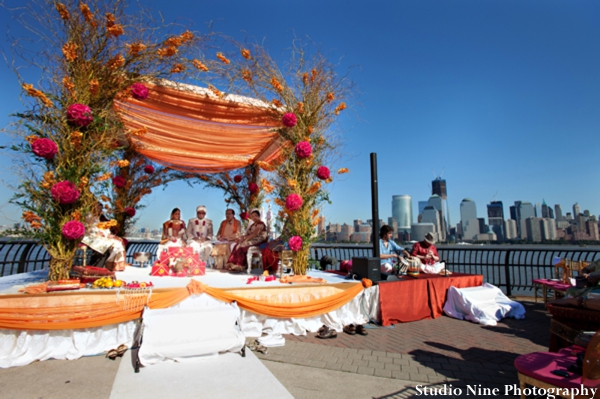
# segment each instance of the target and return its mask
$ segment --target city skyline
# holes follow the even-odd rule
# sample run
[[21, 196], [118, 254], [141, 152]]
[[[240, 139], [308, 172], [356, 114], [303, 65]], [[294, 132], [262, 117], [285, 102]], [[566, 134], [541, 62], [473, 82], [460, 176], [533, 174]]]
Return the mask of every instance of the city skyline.
[[[506, 206], [517, 200], [562, 205], [562, 213], [571, 212], [574, 202], [596, 215], [600, 214], [598, 175], [595, 158], [582, 156], [582, 150], [600, 145], [600, 113], [595, 112], [600, 101], [600, 76], [596, 71], [600, 61], [599, 25], [600, 3], [592, 1], [569, 2], [565, 1], [442, 2], [434, 1], [380, 3], [367, 7], [359, 1], [303, 2], [303, 7], [281, 2], [264, 5], [239, 1], [204, 3], [183, 2], [164, 7], [159, 0], [147, 0], [148, 7], [161, 12], [166, 21], [190, 22], [192, 29], [207, 33], [206, 24], [213, 21], [212, 28], [238, 39], [262, 42], [278, 63], [284, 66], [293, 38], [309, 38], [335, 64], [339, 75], [347, 75], [356, 83], [354, 96], [332, 130], [339, 139], [339, 161], [330, 166], [350, 168], [350, 174], [340, 176], [329, 186], [332, 205], [325, 205], [322, 212], [329, 222], [370, 219], [370, 152], [378, 153], [379, 213], [384, 221], [391, 215], [390, 197], [409, 193], [413, 200], [412, 212], [417, 215], [418, 201], [429, 201], [432, 180], [440, 175], [448, 181], [446, 217], [453, 226], [460, 220], [460, 202], [469, 197], [478, 205], [478, 218], [492, 198], [504, 202], [504, 215], [510, 214]], [[177, 182], [156, 190], [142, 201], [147, 207], [139, 211], [138, 226], [153, 228], [167, 219], [173, 207], [179, 207], [185, 220], [194, 216], [196, 205], [207, 205], [209, 218], [221, 221], [226, 209], [222, 192]], [[21, 210], [7, 203], [18, 180], [12, 167], [13, 153], [6, 151], [0, 159], [1, 177], [5, 188], [0, 191], [0, 224], [11, 224], [20, 221]], [[5, 127], [12, 121], [7, 115], [23, 110], [19, 100], [23, 91], [9, 65], [1, 63], [0, 76], [4, 84], [0, 105], [0, 126]], [[0, 25], [15, 38], [28, 38], [30, 33], [18, 27], [7, 11], [0, 14]], [[21, 70], [28, 83], [38, 83], [40, 72], [30, 68]], [[0, 49], [11, 60], [11, 38], [0, 40]], [[9, 146], [14, 143], [9, 134], [0, 135], [0, 145]], [[6, 0], [6, 7], [23, 6], [20, 0]]]

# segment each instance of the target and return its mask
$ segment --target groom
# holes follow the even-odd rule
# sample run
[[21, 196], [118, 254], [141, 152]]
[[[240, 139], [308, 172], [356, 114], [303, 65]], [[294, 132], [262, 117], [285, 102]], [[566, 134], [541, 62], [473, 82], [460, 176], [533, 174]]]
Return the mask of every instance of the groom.
[[212, 245], [211, 241], [213, 237], [213, 225], [211, 220], [206, 218], [206, 207], [202, 205], [196, 208], [197, 217], [189, 220], [187, 229], [188, 245], [193, 248], [194, 252], [198, 253], [202, 261], [207, 262], [212, 250]]

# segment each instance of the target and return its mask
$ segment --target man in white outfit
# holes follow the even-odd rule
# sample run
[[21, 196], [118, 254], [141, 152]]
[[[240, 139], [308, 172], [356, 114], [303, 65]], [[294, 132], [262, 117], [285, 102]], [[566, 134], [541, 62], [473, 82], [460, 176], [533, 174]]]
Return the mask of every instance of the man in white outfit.
[[197, 217], [189, 220], [187, 228], [188, 245], [193, 248], [194, 252], [198, 253], [201, 260], [207, 262], [212, 250], [213, 228], [212, 220], [206, 218], [206, 207], [202, 205], [196, 208]]

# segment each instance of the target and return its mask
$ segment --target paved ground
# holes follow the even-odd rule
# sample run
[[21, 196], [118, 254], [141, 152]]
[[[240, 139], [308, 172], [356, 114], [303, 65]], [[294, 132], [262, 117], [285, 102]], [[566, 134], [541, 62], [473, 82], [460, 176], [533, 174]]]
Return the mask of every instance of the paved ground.
[[[269, 348], [268, 355], [256, 354], [294, 397], [299, 399], [340, 398], [405, 398], [418, 396], [417, 385], [426, 385], [440, 390], [445, 386], [461, 387], [466, 398], [466, 386], [489, 388], [499, 387], [504, 394], [505, 385], [517, 384], [516, 372], [512, 363], [521, 354], [548, 349], [550, 317], [541, 304], [522, 301], [527, 310], [527, 318], [523, 320], [504, 320], [495, 327], [487, 327], [446, 317], [398, 325], [392, 328], [370, 328], [368, 336], [349, 336], [341, 332], [336, 339], [318, 340], [313, 335], [306, 337], [286, 336], [286, 346], [278, 348]], [[70, 361], [49, 361], [36, 363], [20, 368], [0, 369], [0, 398], [32, 398], [55, 399], [68, 397], [108, 399], [119, 363], [99, 356]], [[482, 397], [472, 394], [468, 397]]]

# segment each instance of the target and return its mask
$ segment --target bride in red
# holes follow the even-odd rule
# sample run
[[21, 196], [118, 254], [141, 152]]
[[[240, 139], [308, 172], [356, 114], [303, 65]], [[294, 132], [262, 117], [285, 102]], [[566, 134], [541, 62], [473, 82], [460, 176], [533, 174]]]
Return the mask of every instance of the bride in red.
[[261, 220], [259, 211], [255, 210], [251, 212], [250, 217], [253, 223], [246, 232], [245, 234], [238, 238], [230, 256], [226, 267], [228, 270], [236, 272], [241, 272], [245, 270], [247, 262], [246, 257], [249, 248], [253, 246], [259, 246], [267, 241], [268, 237], [266, 226]]
[[167, 251], [169, 247], [181, 247], [185, 246], [186, 234], [186, 226], [185, 222], [181, 220], [181, 213], [179, 208], [174, 208], [171, 213], [170, 221], [163, 223], [163, 230], [161, 240], [158, 246], [157, 254], [156, 255], [158, 260], [163, 251]]

